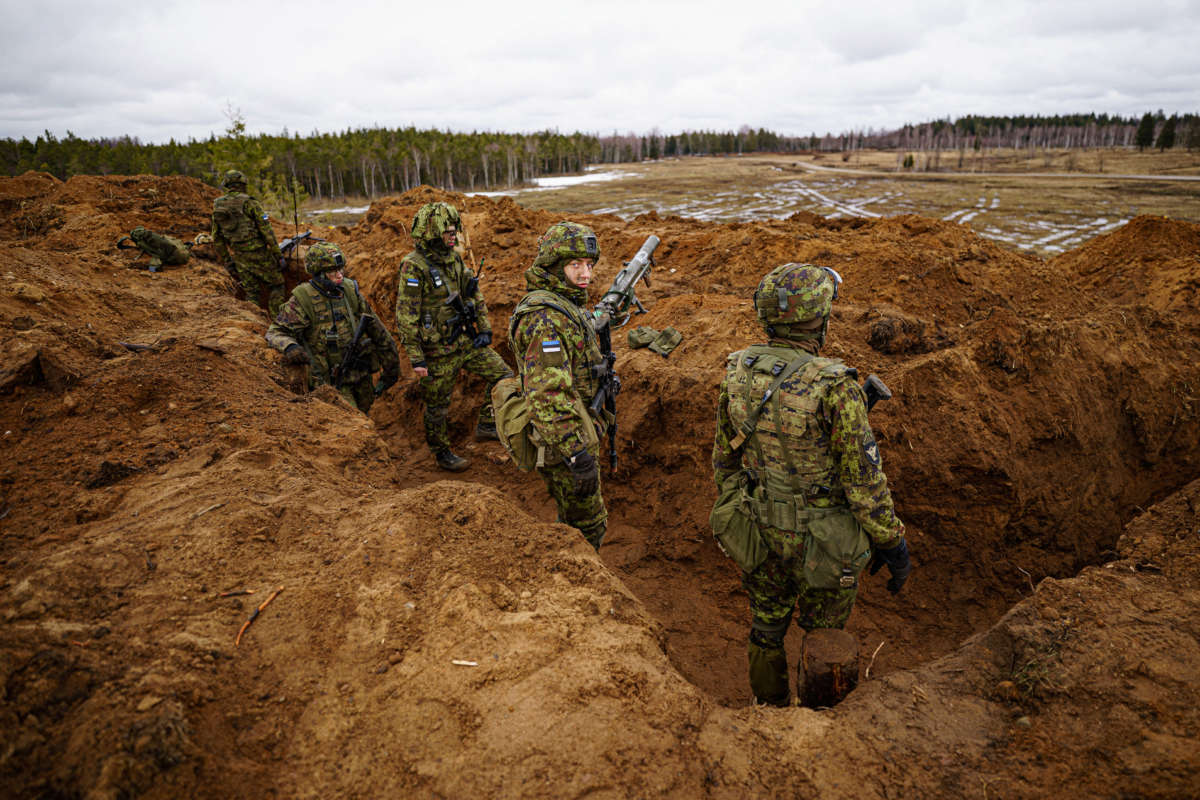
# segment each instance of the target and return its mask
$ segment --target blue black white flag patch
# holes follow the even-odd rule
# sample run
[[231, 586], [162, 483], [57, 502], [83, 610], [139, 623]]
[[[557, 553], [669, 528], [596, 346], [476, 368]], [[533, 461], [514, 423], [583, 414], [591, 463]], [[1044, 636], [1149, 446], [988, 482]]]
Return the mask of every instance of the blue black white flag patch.
[[419, 286], [419, 281], [417, 277], [411, 277], [406, 280], [406, 285], [411, 287], [415, 287]]
[[542, 340], [541, 347], [543, 353], [560, 353], [562, 348], [560, 340]]

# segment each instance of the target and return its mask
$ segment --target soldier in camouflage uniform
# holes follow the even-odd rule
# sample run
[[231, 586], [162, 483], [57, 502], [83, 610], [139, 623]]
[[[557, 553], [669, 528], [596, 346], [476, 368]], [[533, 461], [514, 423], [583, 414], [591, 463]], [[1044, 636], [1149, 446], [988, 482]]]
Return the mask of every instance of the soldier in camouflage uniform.
[[[374, 400], [396, 382], [399, 376], [399, 356], [395, 342], [376, 316], [354, 280], [344, 277], [345, 256], [336, 244], [324, 242], [309, 247], [304, 266], [313, 279], [295, 287], [266, 333], [267, 343], [284, 354], [284, 362], [290, 365], [309, 365], [309, 390], [319, 385], [340, 382], [340, 391], [344, 398], [364, 413], [368, 412]], [[361, 340], [356, 350], [360, 355], [352, 361], [344, 375], [334, 375], [344, 358], [360, 319], [365, 319]], [[382, 372], [379, 382], [373, 388], [370, 374], [378, 369]]]
[[119, 248], [127, 237], [139, 250], [151, 257], [147, 266], [150, 272], [156, 272], [164, 265], [175, 266], [186, 265], [190, 258], [190, 245], [186, 245], [173, 237], [151, 231], [142, 226], [137, 226], [125, 237], [118, 241]]
[[577, 528], [588, 542], [598, 550], [606, 531], [607, 513], [601, 493], [597, 459], [599, 452], [597, 422], [586, 410], [598, 389], [598, 377], [592, 367], [604, 363], [591, 315], [585, 308], [592, 270], [600, 254], [595, 233], [586, 226], [564, 221], [551, 226], [539, 240], [537, 257], [525, 274], [528, 292], [513, 312], [508, 337], [516, 359], [534, 431], [544, 450], [544, 463], [537, 468], [556, 504], [559, 521]]
[[[422, 392], [425, 405], [424, 423], [427, 442], [440, 468], [455, 472], [467, 469], [470, 460], [452, 453], [447, 423], [451, 394], [461, 369], [480, 376], [486, 383], [485, 401], [479, 413], [473, 437], [478, 441], [497, 438], [490, 391], [495, 382], [513, 373], [491, 346], [492, 333], [486, 305], [474, 275], [455, 250], [461, 220], [456, 208], [443, 202], [425, 204], [415, 215], [411, 233], [417, 248], [402, 259], [398, 273], [398, 287], [395, 314], [398, 333]], [[461, 316], [448, 303], [455, 294], [476, 316], [473, 335], [465, 330]]]
[[[853, 575], [837, 590], [808, 587], [803, 572], [806, 509], [847, 507], [873, 545], [872, 574], [886, 563], [892, 576], [887, 588], [897, 593], [911, 571], [903, 524], [896, 516], [856, 372], [837, 360], [816, 356], [824, 342], [833, 301], [841, 280], [834, 271], [805, 264], [783, 264], [764, 277], [755, 294], [756, 312], [769, 337], [768, 342], [731, 354], [719, 394], [717, 428], [712, 457], [717, 485], [745, 470], [763, 497], [752, 507], [769, 553], [759, 567], [742, 575], [753, 616], [748, 648], [750, 685], [757, 701], [781, 706], [790, 702], [784, 636], [796, 609], [798, 624], [802, 629], [841, 628], [851, 613], [858, 587]], [[769, 385], [795, 361], [797, 369], [784, 379], [748, 436], [739, 435], [742, 426], [760, 404]]]
[[262, 288], [268, 289], [267, 310], [273, 319], [285, 299], [285, 286], [282, 271], [283, 257], [267, 216], [260, 203], [246, 193], [246, 178], [239, 170], [229, 170], [223, 177], [222, 186], [227, 192], [215, 200], [212, 216], [212, 236], [217, 253], [227, 269], [242, 285], [249, 299], [258, 304]]

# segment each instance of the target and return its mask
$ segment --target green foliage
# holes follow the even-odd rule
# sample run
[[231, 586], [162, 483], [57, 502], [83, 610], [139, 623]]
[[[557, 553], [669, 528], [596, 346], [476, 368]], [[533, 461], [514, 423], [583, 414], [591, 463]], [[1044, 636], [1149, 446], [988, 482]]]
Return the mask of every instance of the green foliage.
[[1143, 150], [1152, 145], [1154, 140], [1155, 126], [1155, 116], [1148, 111], [1142, 118], [1135, 135], [1134, 142], [1139, 150]]
[[1161, 152], [1174, 147], [1176, 135], [1176, 117], [1174, 115], [1165, 121], [1158, 135], [1155, 145]]
[[903, 161], [903, 168], [908, 169], [914, 168], [915, 160], [913, 154], [907, 153]]

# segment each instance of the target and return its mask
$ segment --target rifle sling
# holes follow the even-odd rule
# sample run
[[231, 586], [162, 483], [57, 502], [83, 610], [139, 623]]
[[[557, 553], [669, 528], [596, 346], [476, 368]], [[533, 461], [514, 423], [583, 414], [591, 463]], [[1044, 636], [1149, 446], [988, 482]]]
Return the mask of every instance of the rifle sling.
[[741, 425], [738, 433], [730, 443], [734, 451], [740, 450], [744, 445], [746, 441], [754, 432], [757, 426], [758, 420], [765, 407], [785, 380], [806, 363], [812, 360], [813, 356], [806, 353], [796, 358], [786, 366], [774, 380], [765, 393], [761, 401]]

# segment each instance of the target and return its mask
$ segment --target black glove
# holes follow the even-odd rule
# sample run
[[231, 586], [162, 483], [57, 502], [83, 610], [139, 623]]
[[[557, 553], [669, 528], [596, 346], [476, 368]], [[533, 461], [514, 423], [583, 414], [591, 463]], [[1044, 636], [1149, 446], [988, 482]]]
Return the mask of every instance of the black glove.
[[394, 371], [386, 371], [382, 373], [380, 379], [375, 385], [373, 390], [375, 398], [379, 397], [398, 381], [399, 373], [398, 369]]
[[308, 353], [298, 344], [291, 344], [284, 351], [283, 359], [286, 364], [293, 365], [301, 365], [310, 363], [310, 359]]
[[886, 588], [892, 593], [898, 595], [912, 570], [906, 541], [902, 536], [896, 546], [889, 548], [875, 548], [869, 568], [869, 574], [874, 575], [886, 564], [891, 575]]
[[482, 332], [477, 334], [473, 341], [473, 346], [477, 349], [489, 346], [492, 340], [492, 336], [490, 332]]
[[567, 459], [567, 464], [571, 472], [574, 482], [574, 488], [577, 496], [586, 496], [595, 492], [599, 485], [599, 474], [595, 457], [586, 451], [581, 451]]

